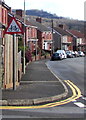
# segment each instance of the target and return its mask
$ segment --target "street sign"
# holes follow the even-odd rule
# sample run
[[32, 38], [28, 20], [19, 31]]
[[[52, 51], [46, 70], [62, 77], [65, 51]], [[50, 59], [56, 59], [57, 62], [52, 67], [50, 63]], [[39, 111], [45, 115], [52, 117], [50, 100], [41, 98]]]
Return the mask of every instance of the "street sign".
[[23, 34], [23, 30], [22, 29], [15, 18], [13, 16], [11, 20], [11, 21], [7, 28], [6, 29], [4, 34]]

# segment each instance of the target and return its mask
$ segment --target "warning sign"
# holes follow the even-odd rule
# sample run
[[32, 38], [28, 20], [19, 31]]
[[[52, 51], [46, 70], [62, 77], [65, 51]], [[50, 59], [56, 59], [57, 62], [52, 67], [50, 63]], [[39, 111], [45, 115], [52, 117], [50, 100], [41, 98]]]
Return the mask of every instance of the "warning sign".
[[22, 29], [14, 17], [13, 17], [10, 23], [6, 29], [5, 32], [5, 34], [19, 34], [19, 33], [23, 34], [23, 30]]

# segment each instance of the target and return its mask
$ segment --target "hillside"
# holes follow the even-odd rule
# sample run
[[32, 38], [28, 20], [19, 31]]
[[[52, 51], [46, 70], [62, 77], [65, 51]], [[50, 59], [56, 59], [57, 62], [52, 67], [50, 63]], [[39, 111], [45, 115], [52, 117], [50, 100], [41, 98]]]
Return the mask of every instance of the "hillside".
[[26, 15], [37, 16], [45, 18], [49, 18], [58, 19], [62, 19], [64, 17], [60, 17], [55, 14], [47, 13], [49, 12], [41, 10], [33, 9], [31, 10], [26, 10]]
[[[53, 22], [55, 27], [59, 25], [60, 24], [66, 24], [67, 25], [69, 29], [74, 29], [82, 32], [83, 34], [84, 32], [84, 21], [81, 21], [72, 19], [59, 16], [58, 16], [55, 14], [47, 13], [49, 12], [41, 10], [33, 9], [31, 10], [26, 10], [26, 15], [28, 19], [34, 19], [34, 21], [37, 17], [41, 17], [42, 19], [42, 24], [46, 26], [51, 26], [52, 22], [51, 24], [51, 19], [53, 19]], [[15, 12], [15, 10], [11, 10], [13, 11], [14, 14]]]
[[42, 19], [42, 24], [46, 26], [51, 26], [51, 20], [52, 18], [54, 22], [54, 26], [58, 26], [58, 24], [66, 24], [67, 25], [69, 29], [74, 29], [82, 32], [83, 34], [84, 32], [84, 21], [81, 21], [72, 19], [59, 16], [55, 15], [57, 14], [52, 14], [42, 10], [26, 10], [26, 12], [27, 18], [32, 19], [36, 19], [37, 17], [41, 17]]

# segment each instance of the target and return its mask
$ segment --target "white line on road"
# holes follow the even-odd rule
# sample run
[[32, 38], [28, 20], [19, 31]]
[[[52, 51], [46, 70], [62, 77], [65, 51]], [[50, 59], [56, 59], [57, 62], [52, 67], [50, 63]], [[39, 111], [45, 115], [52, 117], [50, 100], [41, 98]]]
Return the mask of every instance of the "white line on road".
[[84, 108], [85, 106], [83, 103], [79, 102], [74, 102], [74, 104], [81, 108]]
[[58, 82], [60, 81], [22, 81], [19, 83], [45, 83], [43, 82], [49, 83], [53, 83], [51, 82], [55, 83], [53, 82]]

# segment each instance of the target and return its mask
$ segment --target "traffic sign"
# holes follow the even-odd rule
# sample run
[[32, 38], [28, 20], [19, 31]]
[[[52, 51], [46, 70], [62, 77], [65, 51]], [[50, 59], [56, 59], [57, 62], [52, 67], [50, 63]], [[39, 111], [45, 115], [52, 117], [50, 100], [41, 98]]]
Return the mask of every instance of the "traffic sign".
[[21, 34], [19, 33], [23, 34], [23, 30], [22, 29], [15, 18], [13, 16], [11, 20], [11, 21], [7, 28], [6, 29], [4, 34]]

